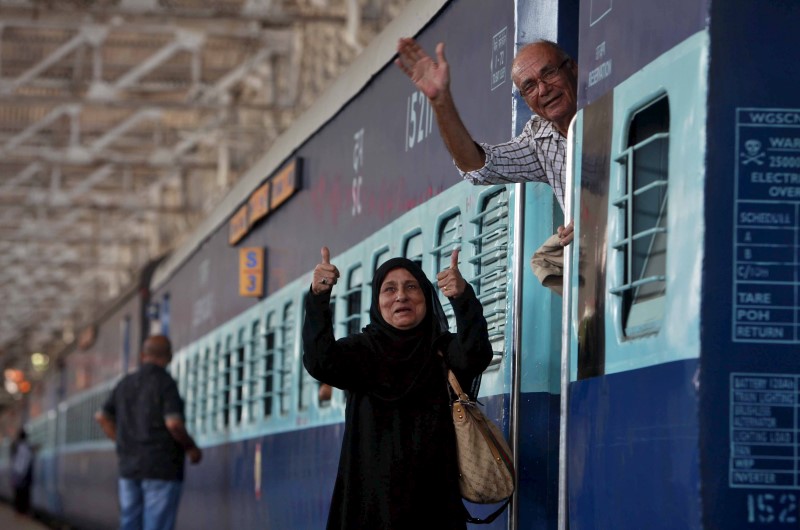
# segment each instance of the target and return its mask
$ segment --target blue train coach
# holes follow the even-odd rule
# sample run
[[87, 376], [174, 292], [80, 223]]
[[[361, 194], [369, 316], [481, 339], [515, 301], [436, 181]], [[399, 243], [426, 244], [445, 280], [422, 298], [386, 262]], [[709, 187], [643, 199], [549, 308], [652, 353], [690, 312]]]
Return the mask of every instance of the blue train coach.
[[[342, 275], [332, 300], [338, 337], [365, 326], [373, 270], [388, 257], [402, 255], [418, 261], [430, 276], [447, 265], [453, 248], [461, 248], [461, 269], [483, 303], [496, 356], [482, 378], [480, 401], [511, 441], [519, 482], [510, 508], [486, 528], [569, 530], [797, 529], [800, 486], [800, 237], [800, 70], [795, 49], [800, 9], [790, 0], [615, 0], [416, 0], [374, 41], [341, 79], [263, 157], [181, 247], [144, 271], [138, 285], [97, 315], [91, 345], [66, 351], [65, 360], [20, 412], [38, 448], [34, 500], [37, 510], [86, 529], [114, 528], [117, 516], [115, 455], [90, 418], [124, 372], [134, 368], [136, 347], [149, 332], [168, 333], [177, 351], [171, 369], [186, 400], [186, 424], [206, 453], [202, 464], [188, 468], [179, 518], [179, 529], [324, 529], [343, 429], [344, 396], [338, 389], [326, 400], [301, 364], [303, 302], [321, 246], [328, 246]], [[559, 42], [579, 64], [578, 113], [569, 131], [567, 206], [563, 214], [548, 186], [537, 184], [477, 186], [461, 181], [442, 142], [429, 103], [392, 63], [397, 38], [414, 35], [428, 51], [445, 41], [457, 106], [475, 139], [498, 144], [522, 129], [531, 114], [510, 81], [511, 60], [520, 45], [542, 37]], [[541, 286], [527, 264], [535, 248], [564, 221], [575, 220], [575, 242], [567, 248], [563, 297]], [[89, 390], [76, 384], [89, 365], [94, 372]], [[0, 474], [8, 473], [7, 445], [0, 447]], [[473, 515], [485, 515], [496, 507], [467, 504]]]

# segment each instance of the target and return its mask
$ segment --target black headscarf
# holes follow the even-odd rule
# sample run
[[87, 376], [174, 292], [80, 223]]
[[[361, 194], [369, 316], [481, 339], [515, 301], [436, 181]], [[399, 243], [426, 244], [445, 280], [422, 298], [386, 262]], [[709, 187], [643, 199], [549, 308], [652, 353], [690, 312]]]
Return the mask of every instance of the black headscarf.
[[[371, 306], [369, 312], [371, 322], [363, 330], [365, 338], [376, 355], [376, 364], [378, 368], [374, 385], [376, 397], [386, 400], [395, 400], [400, 399], [412, 391], [421, 378], [428, 374], [433, 367], [439, 367], [436, 342], [448, 329], [446, 318], [433, 286], [421, 268], [415, 262], [405, 258], [392, 258], [381, 265], [376, 271], [373, 277]], [[422, 321], [412, 329], [402, 330], [396, 328], [385, 321], [380, 312], [380, 289], [389, 272], [399, 268], [407, 270], [418, 282], [425, 297], [426, 305], [426, 314]]]

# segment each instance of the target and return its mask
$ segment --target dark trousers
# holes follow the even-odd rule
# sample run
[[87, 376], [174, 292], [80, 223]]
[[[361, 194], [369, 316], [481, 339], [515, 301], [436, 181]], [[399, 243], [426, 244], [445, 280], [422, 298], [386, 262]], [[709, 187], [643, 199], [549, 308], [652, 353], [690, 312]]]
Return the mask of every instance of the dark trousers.
[[14, 508], [17, 513], [24, 514], [28, 514], [30, 510], [30, 486], [24, 486], [15, 488], [14, 501]]

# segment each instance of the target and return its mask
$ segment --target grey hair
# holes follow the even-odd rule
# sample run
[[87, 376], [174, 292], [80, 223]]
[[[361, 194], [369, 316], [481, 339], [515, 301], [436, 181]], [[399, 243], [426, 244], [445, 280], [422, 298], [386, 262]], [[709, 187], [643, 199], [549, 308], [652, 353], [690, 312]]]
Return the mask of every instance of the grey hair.
[[573, 60], [571, 56], [557, 43], [553, 41], [545, 39], [539, 39], [535, 41], [527, 44], [526, 44], [521, 47], [517, 53], [517, 56], [524, 50], [535, 46], [542, 45], [549, 47], [557, 52], [562, 59], [568, 59]]

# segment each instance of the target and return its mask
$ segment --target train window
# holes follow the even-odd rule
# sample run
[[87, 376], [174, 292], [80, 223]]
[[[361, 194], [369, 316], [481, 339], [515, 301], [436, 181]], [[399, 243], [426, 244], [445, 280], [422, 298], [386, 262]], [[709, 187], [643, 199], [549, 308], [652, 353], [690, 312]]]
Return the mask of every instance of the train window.
[[412, 261], [416, 262], [422, 268], [423, 244], [422, 234], [418, 229], [416, 232], [406, 237], [403, 247], [403, 256]]
[[[370, 279], [375, 277], [375, 272], [383, 263], [385, 261], [389, 259], [389, 247], [385, 247], [378, 249], [372, 257], [372, 270], [370, 274]], [[372, 299], [372, 288], [373, 290], [372, 279], [369, 282], [365, 283], [364, 300], [371, 301]], [[368, 306], [364, 308], [364, 321], [369, 322], [369, 304], [366, 305]]]
[[258, 408], [262, 392], [259, 386], [261, 379], [258, 375], [266, 370], [261, 366], [264, 358], [263, 338], [261, 332], [261, 323], [257, 320], [252, 323], [249, 343], [250, 353], [248, 357], [248, 370], [245, 376], [247, 389], [247, 421], [252, 421], [259, 416]]
[[[437, 243], [431, 253], [436, 264], [435, 270], [440, 271], [450, 266], [450, 258], [454, 249], [460, 248], [463, 236], [462, 222], [460, 211], [444, 216], [440, 223], [437, 232]], [[450, 329], [456, 331], [456, 326], [454, 314], [451, 304], [447, 303], [446, 297], [440, 292], [440, 300], [445, 311]]]
[[284, 306], [283, 316], [281, 324], [281, 343], [278, 349], [281, 357], [281, 365], [280, 404], [280, 408], [282, 415], [290, 412], [291, 400], [292, 365], [291, 360], [294, 347], [294, 328], [293, 307], [291, 301]]
[[192, 425], [196, 423], [198, 416], [197, 406], [198, 406], [197, 394], [198, 374], [198, 360], [197, 356], [189, 355], [185, 362], [186, 362], [184, 391], [187, 403], [186, 411], [185, 412], [186, 416], [185, 420], [187, 425]]
[[[298, 394], [298, 406], [301, 411], [307, 409], [314, 400], [316, 393], [317, 395], [318, 385], [315, 379], [308, 373], [303, 364], [302, 355], [299, 358], [299, 372], [300, 376]], [[303, 302], [303, 307], [305, 307], [305, 298]], [[306, 298], [308, 295], [306, 291]]]
[[162, 301], [162, 305], [160, 314], [161, 320], [161, 333], [165, 336], [169, 337], [170, 331], [170, 293], [164, 293]]
[[623, 254], [624, 270], [622, 284], [612, 289], [612, 293], [622, 298], [622, 328], [625, 336], [638, 336], [657, 332], [663, 317], [666, 287], [667, 221], [669, 129], [669, 104], [667, 96], [662, 96], [634, 113], [630, 122], [626, 149], [614, 160], [620, 165], [623, 182], [622, 195], [613, 202], [620, 220], [619, 224], [624, 228], [623, 238], [613, 242], [612, 247]]
[[[505, 340], [507, 268], [509, 237], [509, 225], [508, 192], [506, 187], [501, 187], [486, 194], [481, 202], [480, 212], [471, 221], [476, 227], [477, 235], [469, 241], [475, 248], [474, 256], [470, 261], [474, 266], [476, 274], [472, 283], [483, 306], [488, 328], [490, 341], [494, 352], [493, 364], [499, 363], [505, 349]], [[466, 270], [461, 266], [462, 274], [467, 277]]]
[[208, 409], [208, 432], [214, 432], [219, 428], [217, 420], [221, 401], [218, 393], [221, 386], [221, 374], [218, 365], [220, 361], [222, 350], [221, 342], [217, 341], [214, 347], [214, 355], [209, 361], [208, 396], [210, 400], [210, 405]]
[[196, 432], [205, 432], [209, 429], [208, 420], [209, 395], [208, 384], [211, 353], [210, 347], [206, 347], [203, 351], [198, 353], [198, 379], [197, 392], [195, 396], [197, 415], [194, 423]]
[[276, 333], [275, 316], [273, 312], [267, 316], [264, 331], [264, 352], [262, 376], [263, 386], [262, 410], [265, 417], [271, 417], [272, 411], [275, 383], [275, 377]]
[[121, 323], [122, 329], [121, 336], [122, 334], [122, 373], [124, 374], [128, 372], [129, 368], [131, 352], [131, 317], [127, 314]]
[[218, 371], [220, 375], [218, 391], [220, 398], [218, 414], [218, 425], [223, 429], [228, 428], [230, 416], [231, 390], [231, 384], [233, 336], [228, 335], [225, 340], [225, 347], [219, 359]]
[[381, 264], [389, 259], [389, 247], [383, 247], [374, 253], [372, 265], [372, 270], [373, 274]]
[[245, 355], [246, 351], [245, 344], [245, 329], [243, 328], [238, 331], [236, 348], [232, 356], [231, 379], [232, 422], [234, 426], [240, 425], [242, 421], [244, 402], [245, 368]]
[[344, 325], [345, 335], [349, 335], [360, 332], [361, 326], [362, 295], [363, 277], [363, 268], [359, 265], [357, 265], [349, 271], [347, 278], [347, 288], [343, 296], [345, 303], [345, 315], [342, 324]]

